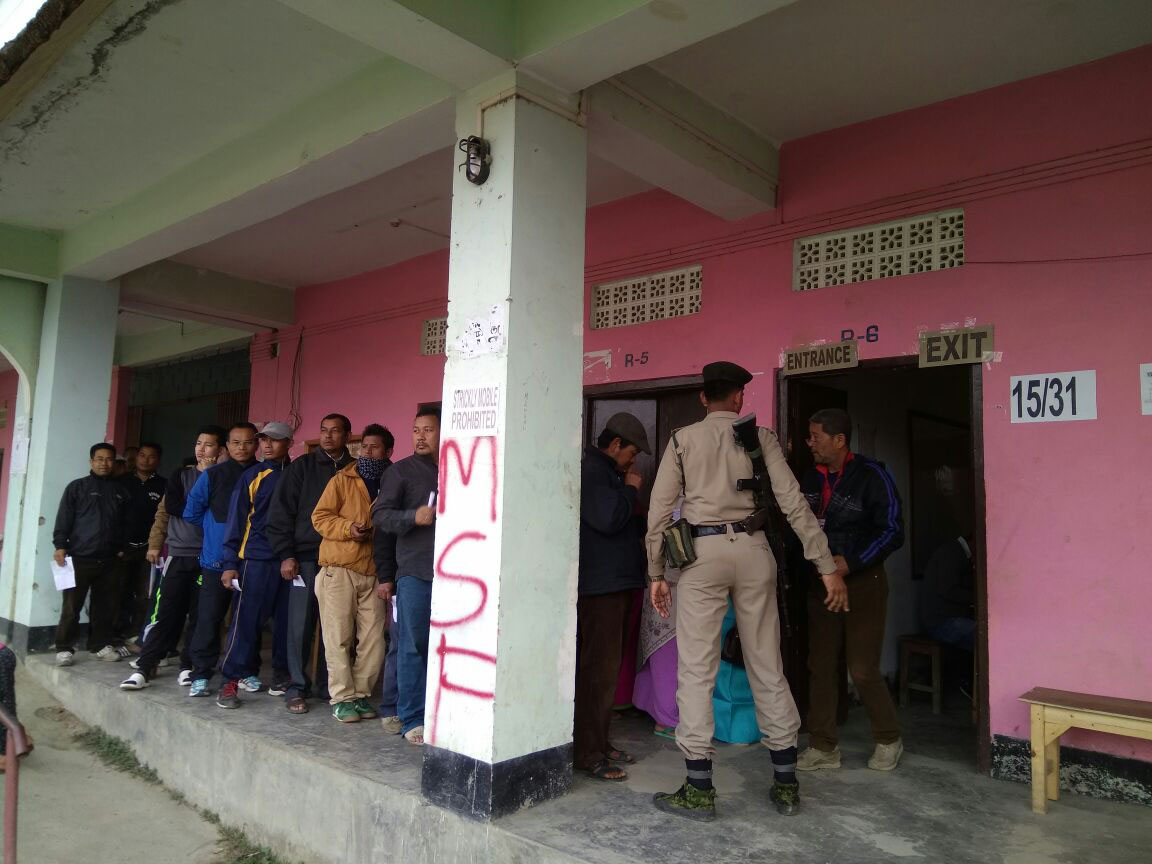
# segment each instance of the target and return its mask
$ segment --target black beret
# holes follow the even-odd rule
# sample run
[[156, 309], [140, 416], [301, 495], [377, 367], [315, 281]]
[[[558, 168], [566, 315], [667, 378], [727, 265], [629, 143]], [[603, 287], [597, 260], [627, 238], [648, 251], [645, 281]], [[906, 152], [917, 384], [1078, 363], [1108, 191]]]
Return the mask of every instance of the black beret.
[[754, 376], [745, 369], [734, 363], [723, 361], [706, 364], [702, 369], [703, 382], [707, 383], [719, 381], [728, 382], [743, 386], [750, 382]]

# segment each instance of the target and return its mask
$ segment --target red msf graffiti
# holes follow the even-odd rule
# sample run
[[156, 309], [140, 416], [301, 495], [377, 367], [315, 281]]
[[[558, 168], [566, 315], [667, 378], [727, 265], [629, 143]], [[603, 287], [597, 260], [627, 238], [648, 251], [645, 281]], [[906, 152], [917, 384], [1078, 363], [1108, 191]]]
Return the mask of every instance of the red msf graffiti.
[[[482, 577], [458, 571], [460, 567], [451, 563], [450, 555], [467, 560], [463, 554], [467, 544], [486, 543], [488, 536], [469, 525], [454, 534], [437, 559], [435, 567], [435, 578], [440, 584], [453, 583], [474, 592], [474, 599], [463, 613], [449, 619], [431, 621], [431, 627], [441, 631], [436, 649], [437, 667], [431, 711], [426, 738], [429, 744], [435, 744], [442, 696], [446, 692], [484, 701], [492, 701], [495, 693], [469, 686], [466, 671], [454, 681], [449, 678], [449, 665], [457, 668], [462, 664], [449, 664], [449, 658], [466, 659], [494, 666], [497, 657], [468, 647], [449, 645], [447, 631], [464, 626], [480, 618], [488, 604], [488, 585]], [[459, 502], [459, 491], [473, 484], [478, 454], [487, 450], [489, 472], [487, 488], [475, 490], [487, 492], [488, 513], [478, 519], [474, 517], [464, 521], [496, 523], [497, 519], [498, 491], [497, 440], [494, 435], [473, 438], [466, 465], [459, 440], [450, 438], [441, 443], [438, 508], [441, 518], [450, 513], [451, 502]]]

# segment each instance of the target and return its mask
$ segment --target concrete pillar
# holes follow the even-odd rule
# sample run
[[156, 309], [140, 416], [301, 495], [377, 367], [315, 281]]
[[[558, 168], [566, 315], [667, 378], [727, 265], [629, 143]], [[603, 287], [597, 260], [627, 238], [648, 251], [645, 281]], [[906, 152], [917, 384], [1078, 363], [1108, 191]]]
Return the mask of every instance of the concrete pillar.
[[29, 426], [30, 438], [23, 487], [23, 504], [15, 550], [6, 548], [0, 585], [0, 632], [20, 653], [49, 649], [60, 608], [60, 596], [54, 587], [49, 564], [53, 551], [51, 535], [57, 507], [66, 483], [88, 472], [88, 448], [105, 437], [118, 306], [118, 285], [64, 276], [47, 287], [39, 348], [39, 360]]
[[457, 100], [458, 137], [480, 134], [492, 144], [491, 177], [481, 186], [472, 185], [458, 169], [454, 179], [448, 327], [431, 634], [429, 648], [423, 792], [430, 801], [478, 819], [490, 819], [563, 793], [571, 783], [578, 538], [586, 137], [573, 112], [575, 102], [535, 84], [509, 73]]

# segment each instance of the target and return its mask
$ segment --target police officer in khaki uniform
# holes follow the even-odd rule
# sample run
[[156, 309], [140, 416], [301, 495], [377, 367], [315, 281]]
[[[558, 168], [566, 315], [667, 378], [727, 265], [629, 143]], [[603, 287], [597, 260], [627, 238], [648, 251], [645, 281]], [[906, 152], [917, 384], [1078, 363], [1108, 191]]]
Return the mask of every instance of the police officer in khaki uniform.
[[[714, 726], [712, 694], [718, 669], [722, 623], [731, 594], [763, 743], [770, 749], [776, 775], [770, 798], [782, 814], [794, 813], [800, 801], [795, 772], [798, 713], [782, 670], [774, 556], [762, 531], [749, 534], [741, 522], [754, 511], [753, 491], [737, 491], [737, 480], [753, 476], [751, 458], [735, 439], [733, 424], [743, 409], [743, 390], [753, 375], [734, 363], [718, 362], [704, 366], [701, 400], [708, 412], [704, 420], [676, 431], [661, 462], [652, 490], [646, 539], [651, 602], [659, 614], [668, 618], [670, 590], [664, 579], [663, 532], [671, 523], [673, 511], [683, 494], [681, 514], [690, 524], [697, 561], [683, 568], [677, 587], [678, 703], [680, 721], [675, 734], [687, 768], [686, 782], [677, 792], [656, 794], [654, 801], [660, 810], [707, 822], [715, 817], [715, 790], [711, 782]], [[827, 592], [826, 606], [834, 612], [846, 608], [845, 565], [830, 554], [827, 540], [787, 464], [774, 432], [760, 428], [759, 437], [775, 498], [803, 545], [805, 557], [816, 565]]]

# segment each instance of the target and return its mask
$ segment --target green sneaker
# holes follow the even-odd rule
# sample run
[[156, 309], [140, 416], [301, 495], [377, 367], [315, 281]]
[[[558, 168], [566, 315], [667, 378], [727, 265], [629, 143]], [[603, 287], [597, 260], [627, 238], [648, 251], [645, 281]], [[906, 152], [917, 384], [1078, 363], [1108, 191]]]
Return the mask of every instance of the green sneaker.
[[800, 800], [799, 783], [786, 783], [774, 782], [770, 792], [770, 800], [775, 804], [778, 814], [789, 816], [795, 814], [799, 808]]
[[703, 790], [686, 783], [673, 793], [657, 793], [653, 798], [655, 806], [661, 811], [698, 821], [709, 822], [715, 820], [715, 805], [716, 793], [715, 789]]
[[361, 721], [361, 716], [357, 710], [355, 702], [341, 702], [332, 706], [332, 716], [339, 721], [343, 723], [351, 723]]
[[379, 715], [376, 710], [367, 699], [362, 698], [353, 702], [355, 709], [361, 719], [373, 719]]

